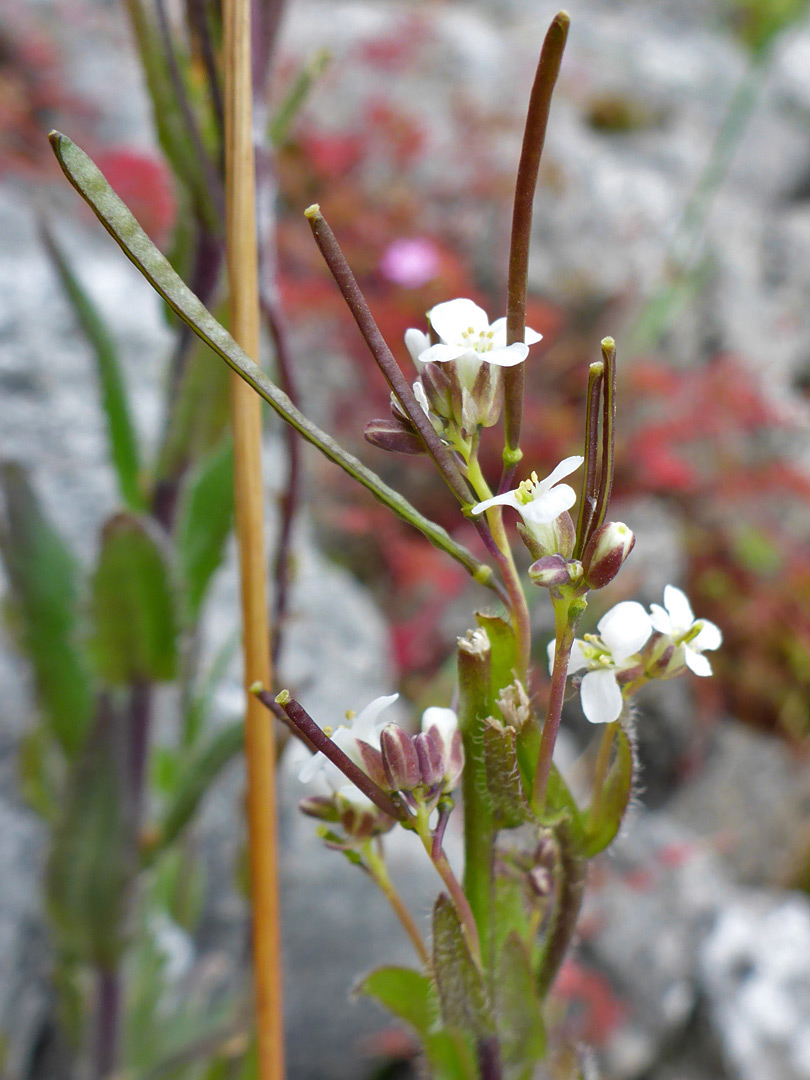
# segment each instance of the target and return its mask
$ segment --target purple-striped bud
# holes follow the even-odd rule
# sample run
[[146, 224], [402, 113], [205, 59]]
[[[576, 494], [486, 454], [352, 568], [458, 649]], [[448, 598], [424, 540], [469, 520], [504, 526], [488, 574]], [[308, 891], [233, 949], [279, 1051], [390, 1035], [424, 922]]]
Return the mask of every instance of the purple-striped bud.
[[422, 782], [428, 789], [444, 781], [445, 765], [442, 739], [437, 729], [432, 728], [428, 731], [420, 733], [415, 736], [414, 741], [420, 767]]
[[452, 709], [432, 707], [425, 710], [422, 719], [423, 734], [416, 738], [421, 741], [422, 750], [420, 754], [425, 782], [431, 785], [442, 782], [442, 791], [448, 793], [457, 786], [464, 766], [464, 755], [462, 739], [456, 714]]
[[553, 880], [551, 872], [547, 868], [540, 866], [535, 866], [528, 874], [528, 880], [532, 890], [538, 898], [545, 899], [550, 895], [553, 887]]
[[555, 588], [570, 584], [582, 576], [582, 567], [579, 562], [566, 560], [561, 554], [545, 555], [533, 563], [529, 569], [529, 576], [534, 584], [546, 588]]
[[377, 786], [384, 790], [388, 790], [388, 783], [380, 751], [363, 740], [357, 738], [356, 746], [360, 756], [360, 764], [364, 771]]
[[530, 528], [520, 521], [517, 525], [517, 529], [533, 558], [537, 560], [550, 555], [560, 555], [566, 560], [572, 557], [576, 540], [576, 530], [570, 514], [566, 510], [553, 521], [547, 524], [532, 524]]
[[423, 441], [414, 428], [400, 419], [376, 419], [369, 422], [364, 429], [364, 437], [371, 444], [385, 451], [401, 453], [409, 455], [418, 455], [426, 452]]
[[420, 365], [420, 382], [430, 409], [435, 415], [445, 420], [452, 419], [454, 410], [452, 385], [445, 364], [428, 363]]
[[602, 588], [615, 578], [635, 544], [635, 534], [622, 522], [605, 522], [593, 535], [586, 546], [582, 560], [586, 581], [589, 587], [595, 589]]
[[388, 831], [395, 824], [394, 820], [370, 802], [365, 806], [354, 800], [348, 801], [342, 799], [338, 794], [337, 801], [341, 807], [339, 822], [348, 836], [355, 840], [364, 840]]
[[380, 737], [382, 760], [388, 787], [394, 791], [412, 792], [423, 780], [418, 756], [413, 737], [397, 725], [389, 724], [383, 730]]

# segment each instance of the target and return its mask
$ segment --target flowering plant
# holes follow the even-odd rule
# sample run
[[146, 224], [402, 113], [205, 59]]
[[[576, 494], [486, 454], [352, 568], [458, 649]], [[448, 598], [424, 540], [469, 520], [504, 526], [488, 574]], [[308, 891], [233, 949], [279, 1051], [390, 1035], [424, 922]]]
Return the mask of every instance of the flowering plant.
[[[614, 473], [616, 350], [612, 338], [601, 341], [601, 358], [589, 367], [583, 453], [567, 456], [542, 481], [536, 473], [512, 487], [521, 460], [524, 366], [541, 335], [524, 324], [532, 200], [551, 97], [568, 31], [568, 17], [560, 13], [546, 36], [531, 97], [517, 182], [509, 269], [507, 315], [493, 322], [471, 299], [453, 299], [429, 310], [427, 329], [409, 329], [404, 342], [418, 375], [407, 378], [381, 334], [331, 229], [316, 204], [305, 211], [315, 239], [392, 394], [392, 416], [369, 422], [365, 437], [383, 451], [429, 455], [463, 515], [473, 521], [484, 555], [471, 552], [302, 415], [186, 287], [81, 150], [57, 132], [51, 138], [63, 170], [130, 258], [181, 318], [303, 437], [466, 570], [498, 603], [498, 610], [477, 612], [474, 625], [458, 642], [455, 699], [426, 709], [417, 735], [381, 717], [396, 695], [376, 699], [346, 726], [322, 727], [286, 689], [277, 694], [259, 683], [252, 691], [313, 753], [300, 778], [314, 786], [300, 808], [319, 821], [323, 840], [367, 873], [385, 893], [415, 948], [418, 968], [380, 967], [362, 980], [361, 992], [376, 998], [417, 1031], [429, 1074], [443, 1080], [528, 1079], [571, 1047], [556, 1047], [545, 1035], [545, 1003], [576, 928], [588, 860], [606, 848], [618, 833], [634, 785], [629, 701], [645, 682], [690, 670], [701, 676], [711, 673], [704, 651], [718, 648], [721, 634], [713, 624], [695, 619], [685, 595], [671, 585], [649, 614], [636, 602], [621, 602], [598, 621], [597, 635], [576, 636], [591, 593], [611, 583], [632, 551], [635, 537], [627, 525], [607, 519]], [[383, 835], [397, 827], [415, 833], [443, 884], [434, 906], [430, 946], [402, 901], [386, 869]], [[553, 756], [570, 674], [578, 680], [585, 717], [603, 727], [594, 764], [590, 802], [580, 805], [556, 765]], [[532, 636], [526, 592], [503, 518], [504, 506], [519, 511], [518, 531], [532, 558], [529, 580], [549, 596], [556, 632], [549, 649], [551, 679], [546, 702], [538, 702], [532, 679]], [[482, 432], [503, 422], [503, 471], [493, 489], [478, 460]], [[458, 800], [463, 821], [464, 865], [461, 877], [444, 850], [444, 836]], [[564, 480], [580, 471], [579, 492]]]

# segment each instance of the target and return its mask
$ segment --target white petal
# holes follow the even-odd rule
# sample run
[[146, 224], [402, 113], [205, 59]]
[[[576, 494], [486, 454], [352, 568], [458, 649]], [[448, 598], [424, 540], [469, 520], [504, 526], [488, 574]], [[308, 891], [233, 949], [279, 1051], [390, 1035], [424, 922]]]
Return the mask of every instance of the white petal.
[[299, 773], [299, 780], [304, 783], [311, 783], [322, 770], [328, 759], [321, 752], [317, 752], [308, 759], [303, 765]]
[[430, 347], [430, 340], [427, 334], [415, 328], [410, 328], [405, 332], [404, 339], [406, 347], [414, 363], [418, 362], [419, 356]]
[[426, 363], [430, 362], [439, 363], [443, 363], [455, 360], [463, 356], [468, 352], [472, 351], [466, 345], [460, 344], [450, 344], [440, 343], [431, 346], [419, 355], [419, 363]]
[[518, 503], [515, 489], [492, 497], [479, 503], [472, 507], [470, 513], [475, 514], [479, 514], [493, 506], [498, 505], [509, 506], [519, 510], [523, 509], [523, 505]]
[[623, 705], [623, 698], [614, 673], [608, 669], [588, 672], [582, 679], [580, 694], [583, 711], [587, 719], [592, 723], [609, 723], [619, 719]]
[[436, 333], [444, 342], [454, 344], [461, 341], [463, 332], [471, 328], [476, 336], [489, 329], [489, 320], [486, 312], [471, 300], [460, 298], [451, 301], [438, 304], [427, 313], [430, 323]]
[[527, 345], [532, 345], [542, 340], [543, 336], [542, 334], [526, 326], [524, 340]]
[[[495, 320], [490, 326], [490, 330], [493, 334], [493, 343], [496, 349], [506, 345], [507, 329], [507, 319], [504, 317]], [[526, 326], [525, 332], [524, 341], [527, 346], [542, 340], [543, 335]]]
[[556, 640], [552, 639], [547, 646], [548, 664], [549, 674], [553, 673], [553, 668], [556, 651]]
[[413, 389], [414, 395], [423, 412], [429, 417], [430, 415], [430, 407], [424, 387], [421, 381], [417, 380], [413, 385]]
[[690, 643], [689, 647], [699, 653], [708, 650], [714, 650], [720, 647], [722, 643], [722, 633], [719, 627], [709, 620], [699, 620], [704, 624], [697, 635]]
[[477, 354], [480, 360], [499, 367], [511, 367], [524, 362], [528, 354], [528, 348], [525, 344], [515, 343], [501, 348], [496, 347], [490, 351]]
[[687, 645], [684, 651], [684, 660], [687, 666], [695, 675], [707, 677], [712, 675], [712, 669], [709, 660]]
[[549, 490], [562, 479], [576, 471], [581, 466], [585, 459], [581, 456], [575, 455], [566, 458], [557, 465], [548, 476], [541, 480], [537, 486], [538, 493], [542, 493]]
[[672, 619], [673, 633], [683, 633], [691, 627], [694, 621], [694, 616], [688, 599], [683, 591], [672, 585], [666, 585], [664, 592], [664, 604]]
[[651, 622], [654, 630], [665, 635], [672, 635], [672, 620], [668, 612], [658, 604], [652, 604], [650, 610]]
[[584, 650], [587, 648], [587, 643], [579, 639], [575, 639], [571, 650], [568, 667], [568, 674], [572, 674], [581, 669], [589, 666], [590, 660], [586, 658]]
[[647, 641], [652, 631], [652, 624], [649, 616], [640, 603], [633, 601], [625, 601], [616, 605], [604, 615], [598, 624], [599, 634], [615, 661], [619, 663], [636, 653]]
[[353, 783], [346, 783], [335, 792], [348, 803], [353, 806], [362, 811], [375, 810], [375, 804], [362, 792]]
[[[400, 694], [396, 693], [392, 695], [379, 697], [373, 700], [353, 719], [351, 727], [351, 736], [368, 741], [376, 734], [375, 729], [378, 725], [378, 718], [385, 709], [398, 700]], [[339, 733], [341, 729], [339, 728], [335, 735]]]
[[577, 496], [573, 488], [566, 484], [560, 484], [526, 504], [519, 504], [517, 508], [528, 526], [549, 524], [574, 505]]
[[453, 709], [439, 707], [428, 707], [423, 713], [421, 723], [421, 729], [424, 733], [431, 727], [437, 728], [443, 740], [447, 742], [458, 727], [458, 717]]

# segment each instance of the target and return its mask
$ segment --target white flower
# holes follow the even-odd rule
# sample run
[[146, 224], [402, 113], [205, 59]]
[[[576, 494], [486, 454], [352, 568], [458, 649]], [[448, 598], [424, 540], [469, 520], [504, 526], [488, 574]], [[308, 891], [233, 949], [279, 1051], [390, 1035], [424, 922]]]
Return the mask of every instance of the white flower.
[[435, 728], [440, 736], [444, 744], [449, 744], [455, 731], [458, 730], [458, 720], [456, 712], [452, 709], [439, 707], [429, 707], [422, 713], [421, 728], [422, 732], [426, 732], [431, 728]]
[[520, 513], [526, 526], [531, 530], [533, 526], [544, 526], [552, 523], [563, 513], [572, 507], [576, 500], [576, 494], [571, 486], [558, 482], [575, 471], [582, 465], [584, 458], [580, 456], [572, 456], [565, 459], [543, 480], [539, 480], [536, 473], [532, 473], [530, 479], [522, 481], [519, 487], [476, 504], [472, 509], [472, 514], [478, 514], [495, 505], [511, 506]]
[[654, 629], [672, 640], [681, 654], [679, 658], [695, 675], [710, 676], [712, 672], [710, 661], [701, 654], [706, 650], [716, 650], [722, 643], [722, 633], [715, 624], [707, 620], [696, 620], [687, 597], [681, 590], [668, 584], [664, 591], [664, 608], [655, 604], [651, 605], [651, 621]]
[[[598, 637], [574, 640], [568, 666], [568, 675], [587, 667], [587, 672], [581, 680], [580, 693], [583, 712], [591, 723], [609, 723], [619, 719], [623, 705], [623, 698], [617, 675], [635, 665], [629, 661], [646, 643], [653, 630], [652, 620], [640, 603], [625, 601], [616, 605], [605, 614], [597, 625]], [[553, 640], [548, 647], [550, 670], [554, 666], [555, 644]]]
[[[398, 699], [399, 695], [395, 694], [376, 698], [351, 720], [351, 726], [339, 725], [331, 735], [332, 742], [340, 749], [360, 768], [364, 767], [358, 741], [363, 741], [376, 749], [380, 748], [380, 734], [388, 721], [379, 719], [381, 713]], [[322, 790], [327, 789], [354, 804], [366, 808], [373, 805], [366, 795], [347, 779], [343, 772], [320, 751], [307, 760], [299, 772], [299, 780], [305, 783], [314, 783]]]
[[431, 346], [424, 334], [417, 338], [418, 331], [409, 330], [406, 335], [406, 343], [412, 356], [422, 363], [455, 361], [461, 382], [471, 389], [482, 361], [502, 367], [514, 366], [524, 361], [528, 355], [528, 346], [542, 340], [542, 335], [527, 327], [524, 341], [506, 345], [506, 318], [501, 318], [490, 324], [486, 312], [471, 300], [461, 298], [435, 305], [427, 314], [432, 328], [441, 341]]

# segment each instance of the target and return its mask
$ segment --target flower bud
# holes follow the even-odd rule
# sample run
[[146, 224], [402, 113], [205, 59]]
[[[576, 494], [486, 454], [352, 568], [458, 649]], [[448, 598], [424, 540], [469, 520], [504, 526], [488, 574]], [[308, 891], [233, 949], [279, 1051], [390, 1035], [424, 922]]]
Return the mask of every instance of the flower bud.
[[559, 555], [568, 560], [573, 554], [576, 538], [576, 530], [570, 514], [566, 510], [549, 524], [532, 523], [531, 528], [524, 523], [518, 523], [517, 529], [532, 556], [536, 560], [552, 555]]
[[541, 587], [554, 588], [570, 584], [582, 577], [582, 567], [579, 562], [566, 560], [561, 554], [544, 556], [533, 563], [529, 569], [529, 575], [533, 583]]
[[602, 588], [615, 578], [635, 543], [634, 533], [622, 522], [606, 522], [594, 532], [587, 545], [583, 554], [582, 562], [588, 587], [596, 589]]
[[431, 788], [443, 781], [445, 773], [445, 765], [442, 739], [436, 727], [418, 734], [413, 739], [419, 762], [422, 782], [427, 788]]
[[308, 816], [324, 821], [335, 823], [339, 821], [340, 815], [333, 798], [324, 796], [307, 796], [299, 800], [299, 809]]
[[513, 728], [518, 732], [522, 731], [526, 724], [533, 718], [533, 714], [528, 696], [522, 682], [517, 680], [502, 689], [496, 703], [500, 710], [505, 725]]
[[437, 416], [445, 420], [452, 419], [454, 414], [453, 397], [453, 390], [448, 373], [445, 369], [448, 365], [435, 363], [427, 363], [421, 366], [420, 377], [417, 381], [422, 385], [430, 410]]
[[535, 866], [528, 874], [528, 879], [530, 886], [537, 897], [543, 899], [547, 898], [551, 893], [553, 886], [553, 880], [551, 872], [547, 868], [540, 866]]
[[369, 801], [367, 806], [354, 799], [350, 801], [343, 799], [339, 794], [336, 800], [341, 807], [339, 821], [346, 834], [354, 840], [364, 840], [388, 831], [394, 824], [394, 820]]
[[464, 754], [461, 734], [458, 728], [458, 718], [454, 711], [446, 708], [430, 707], [423, 712], [422, 723], [423, 732], [415, 738], [422, 771], [423, 781], [428, 787], [441, 782], [443, 792], [448, 793], [456, 787], [464, 767]]
[[402, 420], [395, 418], [389, 419], [376, 419], [369, 422], [364, 429], [364, 437], [371, 444], [383, 450], [411, 455], [418, 455], [426, 452], [422, 439], [412, 426]]
[[387, 782], [391, 790], [408, 792], [414, 790], [422, 781], [422, 774], [419, 759], [413, 737], [397, 725], [389, 724], [383, 730], [380, 737], [382, 760]]
[[384, 767], [380, 750], [361, 739], [357, 739], [355, 744], [360, 758], [360, 764], [364, 771], [377, 786], [384, 790], [388, 790], [388, 782]]

